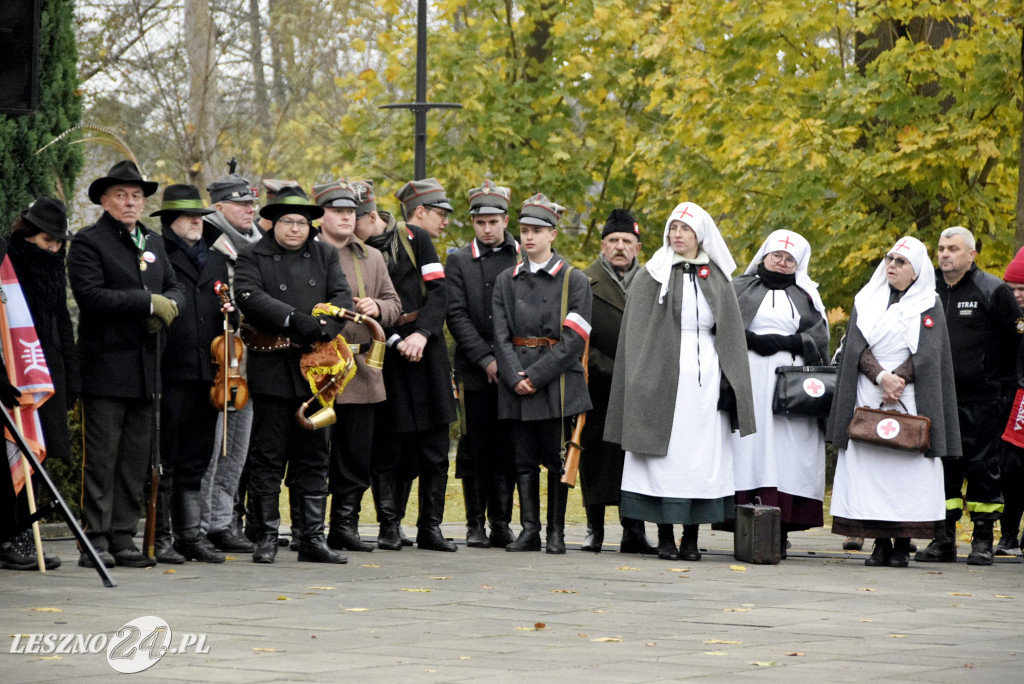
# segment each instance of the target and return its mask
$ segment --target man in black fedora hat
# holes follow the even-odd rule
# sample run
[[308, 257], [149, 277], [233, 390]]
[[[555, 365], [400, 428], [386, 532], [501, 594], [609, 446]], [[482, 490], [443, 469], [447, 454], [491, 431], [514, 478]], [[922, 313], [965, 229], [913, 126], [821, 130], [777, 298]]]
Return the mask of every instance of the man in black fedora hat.
[[347, 557], [328, 548], [324, 534], [329, 453], [326, 430], [305, 430], [294, 420], [297, 407], [312, 394], [308, 382], [299, 370], [302, 351], [318, 340], [329, 340], [341, 329], [311, 314], [318, 303], [329, 303], [339, 307], [351, 307], [352, 295], [333, 246], [314, 240], [317, 231], [310, 223], [323, 215], [324, 209], [311, 203], [301, 188], [287, 187], [278, 194], [275, 202], [262, 208], [259, 214], [273, 225], [259, 242], [242, 250], [237, 263], [235, 286], [236, 300], [248, 323], [265, 335], [289, 339], [290, 345], [250, 356], [248, 382], [254, 408], [253, 430], [249, 452], [249, 517], [257, 536], [253, 562], [273, 563], [276, 558], [280, 520], [279, 497], [286, 466], [289, 471], [289, 486], [296, 490], [298, 506], [291, 511], [292, 520], [301, 533], [297, 560], [326, 563], [346, 563]]
[[[146, 198], [157, 191], [157, 183], [144, 179], [134, 163], [126, 160], [113, 165], [107, 175], [93, 181], [88, 190], [90, 200], [105, 210], [96, 223], [81, 230], [72, 242], [68, 258], [68, 275], [80, 312], [78, 348], [81, 365], [85, 444], [82, 506], [83, 528], [107, 566], [149, 567], [155, 562], [139, 551], [132, 541], [141, 512], [140, 502], [150, 453], [156, 388], [155, 366], [160, 335], [174, 320], [184, 304], [184, 296], [166, 254], [163, 239], [139, 222]], [[93, 561], [83, 552], [78, 564], [88, 567]]]
[[[39, 346], [48, 369], [54, 390], [53, 396], [37, 408], [48, 461], [68, 461], [70, 457], [70, 434], [68, 424], [68, 411], [74, 404], [80, 391], [80, 383], [72, 325], [67, 304], [65, 267], [66, 255], [65, 243], [71, 239], [64, 204], [58, 200], [43, 197], [38, 199], [15, 220], [10, 232], [8, 254], [37, 333]], [[0, 555], [0, 568], [19, 570], [34, 570], [39, 568], [31, 533], [25, 528], [3, 545]], [[9, 519], [16, 527], [21, 527], [29, 512], [26, 493], [18, 497], [16, 509]], [[60, 558], [43, 556], [47, 570], [60, 566]], [[0, 371], [0, 384], [9, 385], [7, 373]], [[14, 495], [9, 489], [3, 493]]]
[[440, 527], [443, 518], [447, 480], [449, 439], [448, 426], [456, 417], [450, 367], [443, 328], [447, 309], [447, 289], [444, 271], [431, 240], [442, 233], [452, 208], [440, 183], [433, 178], [407, 182], [394, 194], [402, 204], [407, 224], [395, 224], [367, 241], [383, 253], [393, 285], [402, 303], [402, 314], [386, 332], [388, 343], [383, 372], [387, 396], [375, 417], [371, 480], [380, 526], [378, 545], [381, 549], [400, 550], [403, 544], [401, 525], [413, 480], [419, 476], [419, 509], [417, 545], [425, 549], [453, 552], [458, 548], [443, 536]]
[[[160, 209], [149, 215], [159, 217], [168, 257], [185, 295], [185, 308], [169, 327], [161, 366], [163, 385], [161, 408], [161, 458], [164, 466], [160, 486], [155, 554], [159, 562], [182, 563], [186, 560], [220, 563], [226, 558], [214, 548], [201, 530], [201, 482], [214, 450], [218, 412], [210, 403], [210, 390], [214, 375], [211, 342], [224, 332], [224, 312], [233, 313], [233, 307], [224, 307], [214, 288], [216, 283], [228, 281], [228, 257], [210, 248], [222, 233], [202, 219], [214, 211], [205, 207], [196, 186], [176, 183], [165, 188]], [[169, 518], [173, 528], [173, 546], [168, 528]]]

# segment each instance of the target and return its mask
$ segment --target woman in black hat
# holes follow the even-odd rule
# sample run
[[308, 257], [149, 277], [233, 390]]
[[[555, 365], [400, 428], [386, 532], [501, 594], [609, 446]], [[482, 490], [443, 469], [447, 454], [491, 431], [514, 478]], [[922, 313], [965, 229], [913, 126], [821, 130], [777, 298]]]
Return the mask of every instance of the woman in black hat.
[[256, 243], [243, 249], [237, 261], [235, 283], [236, 300], [248, 323], [265, 335], [287, 337], [292, 344], [281, 350], [250, 354], [248, 364], [248, 383], [255, 412], [249, 452], [249, 490], [250, 519], [258, 535], [253, 562], [272, 563], [276, 556], [280, 518], [278, 501], [286, 464], [290, 487], [295, 489], [298, 506], [291, 510], [293, 524], [301, 530], [298, 561], [345, 563], [346, 557], [328, 548], [324, 534], [329, 453], [325, 431], [307, 431], [298, 426], [293, 415], [300, 404], [311, 396], [309, 385], [298, 369], [302, 350], [316, 341], [333, 337], [321, 320], [310, 315], [316, 304], [327, 302], [340, 307], [352, 307], [352, 295], [334, 247], [312, 239], [318, 231], [310, 223], [323, 215], [324, 209], [312, 203], [299, 187], [286, 187], [278, 195], [275, 202], [260, 209], [260, 217], [272, 221], [272, 228]]
[[[55, 394], [38, 409], [47, 451], [47, 458], [63, 461], [70, 459], [70, 434], [68, 426], [68, 411], [73, 407], [81, 388], [72, 325], [67, 304], [67, 290], [65, 270], [66, 241], [71, 240], [64, 204], [57, 200], [44, 197], [35, 202], [12, 224], [8, 247], [8, 254], [16, 273], [35, 326], [42, 350], [52, 378]], [[4, 547], [0, 559], [0, 568], [30, 570], [38, 568], [30, 535], [26, 529]], [[51, 569], [60, 565], [60, 559], [46, 557], [46, 568]], [[22, 512], [27, 515], [27, 501], [21, 496]]]

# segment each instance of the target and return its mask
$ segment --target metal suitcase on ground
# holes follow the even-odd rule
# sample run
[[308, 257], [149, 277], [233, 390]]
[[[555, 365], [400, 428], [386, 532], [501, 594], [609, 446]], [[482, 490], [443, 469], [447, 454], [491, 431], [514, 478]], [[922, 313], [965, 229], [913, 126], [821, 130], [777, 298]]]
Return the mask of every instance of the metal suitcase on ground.
[[780, 538], [781, 522], [781, 511], [778, 507], [755, 504], [735, 505], [734, 557], [739, 561], [757, 564], [778, 564], [781, 560]]

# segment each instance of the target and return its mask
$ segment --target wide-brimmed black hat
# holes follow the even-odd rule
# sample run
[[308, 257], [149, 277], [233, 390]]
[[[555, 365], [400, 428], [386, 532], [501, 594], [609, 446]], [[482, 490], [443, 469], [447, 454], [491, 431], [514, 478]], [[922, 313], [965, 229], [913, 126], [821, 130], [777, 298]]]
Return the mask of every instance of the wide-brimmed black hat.
[[65, 205], [58, 200], [46, 197], [37, 199], [29, 208], [21, 213], [22, 219], [32, 226], [56, 238], [64, 240], [71, 240], [74, 236], [69, 232]]
[[279, 191], [274, 202], [261, 208], [259, 212], [260, 217], [275, 222], [282, 216], [293, 213], [302, 215], [311, 221], [318, 219], [324, 215], [324, 208], [311, 203], [308, 197], [301, 187], [293, 186], [286, 186]]
[[136, 185], [140, 186], [145, 197], [151, 196], [158, 190], [158, 182], [148, 181], [144, 179], [135, 163], [129, 160], [123, 160], [113, 165], [106, 176], [93, 180], [88, 189], [89, 199], [95, 204], [100, 204], [100, 198], [110, 186], [122, 184], [127, 185]]
[[204, 215], [213, 213], [216, 211], [205, 207], [198, 188], [194, 185], [182, 184], [173, 184], [166, 187], [164, 191], [160, 209], [151, 213], [150, 216], [162, 216], [179, 215], [184, 213]]

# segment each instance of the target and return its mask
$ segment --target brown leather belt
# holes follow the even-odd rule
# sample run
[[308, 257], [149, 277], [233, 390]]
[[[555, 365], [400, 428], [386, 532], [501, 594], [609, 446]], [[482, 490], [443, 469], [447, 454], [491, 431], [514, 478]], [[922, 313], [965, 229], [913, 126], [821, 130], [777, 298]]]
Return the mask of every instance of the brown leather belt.
[[403, 313], [397, 320], [395, 325], [400, 326], [417, 320], [419, 314], [419, 310], [408, 313]]
[[558, 343], [558, 340], [546, 337], [512, 337], [512, 344], [515, 346], [523, 346], [533, 348], [543, 346], [552, 346]]

